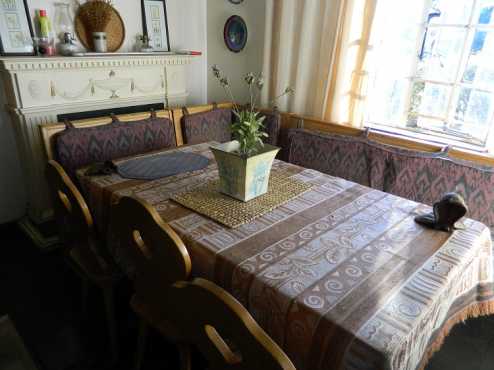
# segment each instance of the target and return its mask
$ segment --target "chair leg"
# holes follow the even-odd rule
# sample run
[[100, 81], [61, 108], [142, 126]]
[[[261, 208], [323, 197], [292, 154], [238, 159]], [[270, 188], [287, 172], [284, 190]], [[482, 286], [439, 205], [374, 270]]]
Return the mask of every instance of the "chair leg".
[[103, 292], [105, 305], [106, 314], [108, 329], [108, 334], [110, 345], [111, 363], [115, 364], [118, 359], [118, 345], [117, 326], [115, 314], [114, 301], [113, 287], [106, 287], [108, 288], [103, 288]]
[[148, 326], [144, 320], [140, 318], [138, 337], [137, 344], [135, 361], [134, 368], [136, 370], [140, 370], [142, 365], [142, 362], [146, 346], [146, 344], [148, 333]]
[[190, 346], [183, 344], [178, 344], [179, 357], [180, 363], [180, 369], [183, 370], [191, 370], [191, 353]]

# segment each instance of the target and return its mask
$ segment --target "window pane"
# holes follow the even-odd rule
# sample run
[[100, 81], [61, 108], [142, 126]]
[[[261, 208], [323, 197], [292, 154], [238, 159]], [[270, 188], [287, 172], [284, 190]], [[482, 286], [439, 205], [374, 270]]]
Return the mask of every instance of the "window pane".
[[468, 24], [471, 13], [473, 0], [433, 0], [431, 8], [428, 14], [428, 22], [431, 24]]
[[473, 22], [478, 24], [485, 25], [494, 25], [493, 9], [494, 11], [494, 0], [479, 0], [478, 3], [477, 8], [474, 15]]
[[467, 65], [463, 77], [463, 82], [467, 83], [471, 83], [475, 85], [475, 87], [494, 91], [494, 65], [493, 61], [494, 55], [494, 31], [477, 30], [477, 28], [470, 50]]
[[455, 81], [459, 63], [460, 63], [461, 53], [466, 35], [466, 30], [462, 29], [448, 27], [448, 28], [437, 27], [433, 28], [427, 28], [423, 49], [420, 55], [420, 60], [418, 68], [418, 73], [426, 79], [451, 82]]
[[437, 84], [420, 82], [416, 82], [412, 94], [412, 98], [411, 111], [419, 114], [441, 118], [445, 118], [446, 114], [448, 99], [451, 91], [451, 87]]
[[[458, 122], [451, 126], [460, 129], [463, 131], [467, 131], [473, 125], [477, 127], [484, 127], [488, 125], [492, 119], [493, 107], [492, 101], [493, 95], [489, 93], [482, 92], [469, 88], [461, 88], [456, 99], [454, 119]], [[469, 128], [464, 129], [465, 123], [469, 123]]]
[[409, 81], [404, 79], [399, 80], [383, 79], [380, 83], [375, 83], [372, 92], [368, 98], [368, 120], [378, 123], [387, 124], [404, 125], [403, 118], [403, 114], [405, 110], [405, 100], [407, 95], [406, 93], [408, 89]]

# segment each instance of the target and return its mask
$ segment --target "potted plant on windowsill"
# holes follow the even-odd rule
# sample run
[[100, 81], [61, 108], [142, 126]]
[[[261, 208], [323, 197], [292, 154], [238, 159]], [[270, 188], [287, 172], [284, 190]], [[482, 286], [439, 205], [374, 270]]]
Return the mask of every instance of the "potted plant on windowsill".
[[[219, 68], [215, 64], [212, 68], [213, 73], [227, 93], [232, 101], [235, 121], [232, 125], [232, 135], [234, 140], [223, 144], [212, 146], [211, 149], [217, 162], [219, 175], [219, 190], [223, 193], [245, 202], [266, 193], [268, 188], [270, 174], [273, 161], [280, 148], [264, 143], [262, 139], [269, 136], [263, 130], [263, 122], [265, 118], [256, 109], [255, 105], [265, 81], [260, 73], [257, 77], [253, 73], [249, 73], [244, 77], [249, 89], [250, 103], [244, 107], [240, 107], [236, 104], [231, 91], [228, 78], [222, 74]], [[284, 92], [275, 98], [273, 102], [285, 95], [293, 93], [292, 88], [287, 88]]]

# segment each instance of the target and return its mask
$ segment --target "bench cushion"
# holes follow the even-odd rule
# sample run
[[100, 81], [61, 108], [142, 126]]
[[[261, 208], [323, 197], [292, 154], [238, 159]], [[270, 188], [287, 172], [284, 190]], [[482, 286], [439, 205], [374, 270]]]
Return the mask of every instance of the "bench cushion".
[[232, 109], [222, 108], [220, 109], [214, 109], [210, 111], [191, 114], [186, 114], [181, 118], [181, 123], [183, 139], [185, 144], [196, 144], [210, 141], [225, 142], [232, 140], [231, 139]]
[[342, 136], [298, 129], [291, 129], [289, 133], [289, 149], [288, 158], [289, 162], [305, 167], [314, 169], [418, 202], [431, 205], [440, 199], [445, 192], [457, 192], [463, 196], [469, 209], [467, 216], [482, 222], [494, 232], [494, 168], [479, 166], [472, 162], [449, 158], [446, 152], [432, 153], [405, 149], [375, 142], [363, 137]]
[[128, 122], [115, 122], [105, 125], [86, 128], [80, 128], [68, 127], [55, 137], [55, 155], [57, 160], [69, 173], [79, 168], [96, 162], [100, 162], [147, 152], [176, 146], [175, 132], [173, 123], [168, 118], [151, 118], [143, 120]]
[[349, 180], [367, 186], [371, 186], [369, 174], [370, 172], [370, 164], [366, 149], [366, 139], [358, 137], [343, 136], [316, 132], [303, 129], [292, 129], [289, 134], [289, 147], [288, 160], [289, 162], [300, 166], [317, 170], [327, 174]]
[[494, 169], [487, 167], [478, 166], [474, 163], [450, 158], [446, 153], [430, 153], [404, 149], [382, 144], [373, 144], [380, 152], [377, 158], [385, 163], [383, 191], [422, 203], [431, 205], [440, 199], [443, 194], [449, 192], [457, 192], [463, 196], [469, 209], [467, 216], [482, 222], [494, 230]]

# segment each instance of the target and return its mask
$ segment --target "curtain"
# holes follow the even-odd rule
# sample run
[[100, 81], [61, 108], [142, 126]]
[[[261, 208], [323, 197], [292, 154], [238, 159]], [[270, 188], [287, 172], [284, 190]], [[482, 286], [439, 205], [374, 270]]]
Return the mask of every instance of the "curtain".
[[368, 73], [367, 67], [370, 57], [369, 53], [371, 49], [369, 42], [376, 8], [377, 0], [342, 0], [339, 13], [340, 13], [335, 48], [334, 62], [332, 67], [329, 87], [325, 107], [324, 119], [332, 122], [359, 127], [363, 126], [365, 104], [366, 100]]
[[262, 93], [262, 104], [266, 106], [271, 105], [272, 100], [283, 92], [287, 86], [294, 88], [295, 93], [280, 99], [276, 103], [280, 110], [322, 118], [325, 112], [324, 108], [329, 86], [329, 79], [333, 53], [339, 4], [339, 0], [266, 0], [266, 28], [264, 49], [263, 72], [266, 79], [266, 83]]

